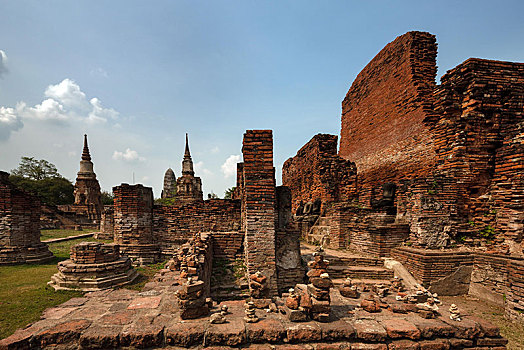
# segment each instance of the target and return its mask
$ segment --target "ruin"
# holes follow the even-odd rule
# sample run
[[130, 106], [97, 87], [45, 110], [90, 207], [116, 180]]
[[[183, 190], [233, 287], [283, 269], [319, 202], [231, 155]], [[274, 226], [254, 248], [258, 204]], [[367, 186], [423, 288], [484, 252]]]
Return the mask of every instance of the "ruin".
[[[272, 130], [247, 130], [242, 141], [243, 161], [237, 165], [237, 184], [231, 199], [202, 199], [201, 178], [195, 177], [187, 137], [181, 176], [176, 181], [176, 198], [171, 205], [154, 205], [152, 188], [125, 184], [112, 188], [115, 198], [114, 212], [104, 212], [104, 227], [114, 235], [114, 250], [140, 264], [170, 258], [167, 264], [141, 292], [126, 290], [94, 292], [45, 312], [43, 319], [1, 341], [0, 347], [16, 348], [79, 344], [83, 347], [151, 347], [285, 349], [505, 349], [506, 342], [497, 327], [454, 304], [440, 301], [440, 295], [467, 294], [503, 305], [508, 318], [522, 321], [524, 312], [523, 189], [524, 151], [523, 146], [524, 64], [471, 58], [443, 75], [440, 86], [435, 83], [437, 44], [433, 34], [410, 31], [391, 42], [360, 72], [342, 102], [340, 145], [338, 135], [317, 134], [282, 166], [282, 186], [276, 186]], [[164, 191], [169, 192], [175, 178], [166, 172]], [[94, 245], [80, 248], [97, 252], [102, 246]]]
[[79, 169], [74, 187], [74, 204], [59, 205], [54, 207], [47, 205], [43, 206], [42, 222], [53, 222], [54, 224], [47, 227], [48, 228], [78, 229], [85, 228], [90, 228], [99, 229], [101, 218], [104, 207], [102, 204], [100, 186], [93, 168], [93, 164], [88, 146], [87, 135], [84, 135], [83, 148]]
[[52, 276], [51, 281], [47, 283], [56, 290], [68, 290], [95, 291], [124, 285], [133, 282], [138, 276], [137, 271], [132, 268], [130, 259], [126, 257], [121, 257], [118, 245], [112, 244], [105, 244], [94, 242], [83, 242], [71, 247], [70, 259], [58, 263], [58, 273]]
[[40, 201], [35, 197], [19, 189], [9, 181], [9, 173], [0, 171], [0, 265], [7, 264], [32, 263], [43, 263], [52, 259], [53, 255], [49, 250], [47, 244], [41, 242], [40, 237]]
[[169, 167], [164, 176], [163, 189], [161, 193], [161, 198], [173, 198], [176, 194], [176, 177], [174, 171], [170, 168]]
[[185, 150], [183, 159], [182, 164], [182, 176], [176, 180], [176, 199], [180, 201], [195, 201], [202, 200], [203, 196], [201, 178], [194, 176], [193, 163], [189, 149], [188, 136], [186, 132], [186, 137]]
[[[509, 276], [519, 276], [520, 262], [523, 257], [524, 209], [522, 202], [524, 161], [522, 143], [524, 100], [524, 64], [471, 58], [444, 74], [439, 85], [435, 82], [437, 45], [434, 35], [422, 32], [408, 32], [390, 43], [360, 72], [342, 102], [340, 149], [336, 152], [336, 135], [317, 135], [294, 156], [285, 162], [283, 169], [283, 183], [292, 189], [293, 209], [302, 226], [301, 235], [305, 240], [336, 248], [344, 248], [380, 257], [393, 257], [403, 264], [417, 279], [439, 293], [467, 293], [506, 305], [507, 312], [515, 317], [524, 305], [517, 302], [503, 303], [503, 295], [518, 295], [518, 284], [509, 282]], [[322, 212], [306, 212], [307, 206], [317, 201], [322, 203]]]

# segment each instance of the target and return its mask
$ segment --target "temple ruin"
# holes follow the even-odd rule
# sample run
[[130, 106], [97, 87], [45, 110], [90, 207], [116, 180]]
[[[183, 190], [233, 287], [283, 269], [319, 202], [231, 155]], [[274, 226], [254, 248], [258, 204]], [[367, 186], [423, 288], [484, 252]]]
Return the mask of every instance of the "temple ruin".
[[40, 201], [35, 197], [19, 189], [9, 181], [9, 173], [0, 171], [0, 265], [7, 264], [32, 263], [43, 263], [52, 259], [53, 255], [49, 250], [47, 244], [41, 242], [40, 237]]
[[101, 243], [75, 247], [71, 261], [62, 263], [62, 271], [82, 262], [82, 253], [97, 264], [96, 256], [126, 256], [139, 265], [169, 259], [165, 266], [141, 291], [121, 290], [95, 292], [47, 311], [41, 320], [1, 341], [0, 346], [15, 348], [77, 345], [83, 348], [156, 347], [278, 349], [505, 349], [507, 340], [501, 336], [499, 328], [456, 305], [441, 300], [441, 295], [469, 295], [502, 305], [508, 318], [524, 322], [524, 209], [522, 201], [524, 190], [524, 64], [471, 58], [444, 74], [439, 85], [435, 83], [437, 46], [434, 34], [409, 31], [384, 47], [358, 75], [342, 102], [341, 135], [317, 134], [282, 166], [282, 186], [276, 185], [273, 157], [273, 134], [271, 130], [246, 130], [242, 145], [243, 162], [237, 164], [236, 187], [231, 199], [203, 199], [201, 179], [195, 176], [187, 135], [181, 175], [175, 182], [174, 171], [166, 171], [162, 198], [175, 198], [168, 204], [154, 204], [152, 187], [124, 184], [114, 187], [114, 208], [103, 211], [104, 229], [115, 238], [109, 254]]

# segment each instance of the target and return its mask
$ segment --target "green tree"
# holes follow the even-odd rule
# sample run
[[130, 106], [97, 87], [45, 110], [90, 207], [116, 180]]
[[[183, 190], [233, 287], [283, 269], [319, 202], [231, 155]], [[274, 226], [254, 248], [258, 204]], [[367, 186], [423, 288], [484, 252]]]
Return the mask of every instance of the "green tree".
[[56, 167], [51, 163], [45, 160], [37, 160], [32, 157], [22, 157], [19, 165], [17, 169], [12, 170], [11, 174], [17, 176], [27, 178], [33, 180], [42, 180], [48, 178], [53, 178], [62, 177], [58, 172]]
[[45, 160], [37, 160], [31, 157], [22, 157], [18, 168], [11, 171], [10, 181], [18, 187], [37, 196], [42, 202], [50, 205], [71, 204], [74, 202], [74, 188], [72, 182], [61, 176], [53, 164]]
[[113, 205], [114, 203], [114, 195], [110, 192], [106, 191], [102, 191], [101, 194], [101, 200], [103, 205]]
[[224, 199], [231, 199], [233, 194], [236, 189], [236, 187], [232, 187], [228, 189], [225, 192]]

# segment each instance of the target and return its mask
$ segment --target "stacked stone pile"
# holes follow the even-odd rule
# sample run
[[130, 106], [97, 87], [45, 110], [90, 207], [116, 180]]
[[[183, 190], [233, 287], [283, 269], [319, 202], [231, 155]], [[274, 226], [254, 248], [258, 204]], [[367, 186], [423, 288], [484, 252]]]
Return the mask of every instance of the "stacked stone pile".
[[314, 252], [314, 260], [308, 263], [310, 270], [307, 274], [311, 283], [307, 285], [301, 284], [297, 284], [294, 289], [290, 289], [285, 304], [289, 309], [289, 319], [293, 322], [297, 322], [306, 321], [310, 318], [321, 322], [327, 322], [331, 311], [330, 300], [330, 290], [333, 284], [327, 272], [326, 273], [329, 262], [325, 260], [322, 254]]
[[192, 319], [204, 316], [209, 314], [209, 304], [206, 298], [209, 294], [210, 288], [211, 256], [211, 248], [209, 242], [209, 236], [205, 235], [197, 234], [189, 242], [180, 247], [178, 252], [168, 264], [168, 268], [172, 270], [179, 270], [181, 284], [180, 288], [176, 293], [180, 310], [181, 319]]
[[105, 289], [130, 283], [138, 277], [138, 273], [133, 269], [130, 258], [125, 257], [121, 257], [119, 251], [119, 246], [114, 244], [104, 244], [96, 242], [83, 242], [76, 245], [71, 248], [70, 259], [60, 262], [57, 267], [59, 272], [52, 276], [51, 281], [47, 283], [57, 290], [71, 290], [94, 291]]

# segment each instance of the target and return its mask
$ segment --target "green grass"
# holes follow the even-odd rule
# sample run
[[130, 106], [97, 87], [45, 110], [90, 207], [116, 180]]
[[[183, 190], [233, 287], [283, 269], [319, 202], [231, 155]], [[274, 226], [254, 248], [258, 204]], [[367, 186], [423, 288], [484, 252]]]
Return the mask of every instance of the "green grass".
[[15, 330], [39, 319], [41, 314], [46, 308], [55, 306], [68, 300], [72, 297], [81, 296], [82, 292], [70, 291], [54, 291], [53, 287], [48, 287], [47, 284], [53, 274], [57, 272], [56, 266], [58, 262], [69, 258], [70, 247], [83, 241], [97, 241], [92, 238], [87, 238], [49, 244], [49, 247], [55, 256], [52, 261], [46, 264], [32, 264], [9, 266], [0, 266], [0, 339], [4, 338], [12, 334]]
[[161, 269], [165, 266], [166, 262], [164, 261], [154, 264], [150, 265], [142, 266], [135, 268], [138, 271], [139, 275], [132, 284], [125, 285], [121, 288], [124, 288], [134, 290], [141, 290], [148, 281]]
[[66, 237], [79, 235], [89, 233], [97, 231], [93, 229], [84, 229], [83, 231], [69, 230], [54, 229], [52, 230], [41, 230], [41, 240], [43, 241], [51, 239], [62, 238]]

